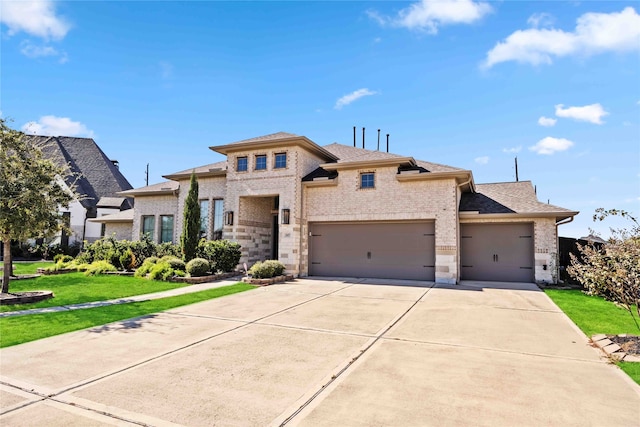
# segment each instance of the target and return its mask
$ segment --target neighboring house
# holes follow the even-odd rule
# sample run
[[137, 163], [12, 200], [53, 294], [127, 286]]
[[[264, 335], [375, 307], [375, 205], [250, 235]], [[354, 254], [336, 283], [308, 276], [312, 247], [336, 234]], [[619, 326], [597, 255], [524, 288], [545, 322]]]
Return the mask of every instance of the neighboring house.
[[72, 201], [67, 209], [61, 209], [71, 231], [69, 235], [62, 233], [55, 242], [66, 245], [84, 241], [92, 242], [104, 236], [105, 227], [100, 223], [90, 221], [90, 219], [130, 210], [133, 206], [133, 200], [117, 193], [133, 188], [118, 169], [117, 161], [109, 159], [92, 138], [41, 136], [34, 135], [28, 137], [33, 143], [42, 148], [44, 156], [59, 166], [67, 168], [68, 174], [60, 180], [69, 189], [73, 188], [78, 196]]
[[[142, 233], [148, 233], [156, 241], [179, 241], [185, 199], [192, 170], [196, 173], [199, 183], [203, 235], [210, 239], [223, 238], [236, 241], [242, 245], [242, 263], [252, 264], [263, 259], [280, 259], [290, 273], [298, 275], [369, 277], [427, 280], [442, 283], [455, 283], [465, 279], [533, 282], [551, 282], [556, 278], [557, 225], [570, 221], [578, 212], [539, 202], [530, 181], [475, 185], [471, 171], [384, 152], [363, 149], [335, 143], [322, 147], [303, 136], [282, 132], [209, 148], [226, 156], [227, 160], [167, 175], [168, 182], [121, 192], [120, 196], [136, 198], [131, 227], [131, 239], [138, 239]], [[108, 216], [96, 220], [109, 226], [111, 220]]]

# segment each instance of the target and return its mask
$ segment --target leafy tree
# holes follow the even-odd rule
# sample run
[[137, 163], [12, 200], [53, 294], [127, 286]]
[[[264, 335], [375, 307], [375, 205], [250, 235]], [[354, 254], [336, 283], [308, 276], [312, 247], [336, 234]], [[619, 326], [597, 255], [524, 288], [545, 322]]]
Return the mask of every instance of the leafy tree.
[[194, 172], [192, 172], [189, 191], [185, 200], [183, 228], [181, 238], [181, 244], [184, 262], [187, 262], [196, 257], [196, 251], [200, 236], [200, 207], [198, 199], [199, 193], [199, 188], [197, 179]]
[[593, 245], [578, 245], [581, 257], [577, 257], [571, 254], [571, 266], [567, 269], [570, 275], [584, 286], [588, 294], [601, 296], [625, 308], [630, 314], [639, 330], [640, 326], [634, 315], [634, 308], [638, 317], [640, 317], [640, 225], [637, 220], [626, 211], [613, 209], [608, 210], [599, 207], [593, 217], [594, 221], [601, 221], [610, 216], [620, 216], [632, 222], [630, 229], [611, 229], [612, 236], [607, 243], [600, 248]]
[[65, 171], [43, 156], [41, 147], [35, 145], [22, 132], [11, 129], [6, 123], [4, 119], [0, 118], [0, 235], [4, 248], [4, 263], [2, 293], [8, 293], [11, 273], [11, 257], [10, 244], [11, 240], [22, 240], [50, 235], [59, 230], [63, 224], [62, 218], [58, 211], [59, 207], [67, 207], [74, 195], [59, 184], [60, 180], [65, 176]]

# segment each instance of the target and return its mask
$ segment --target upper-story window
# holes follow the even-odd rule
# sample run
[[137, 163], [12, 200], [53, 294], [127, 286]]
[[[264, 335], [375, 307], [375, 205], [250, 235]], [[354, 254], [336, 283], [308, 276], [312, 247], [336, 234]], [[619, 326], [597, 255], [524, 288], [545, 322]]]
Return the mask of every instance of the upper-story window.
[[255, 170], [266, 170], [267, 168], [267, 156], [265, 155], [256, 155], [255, 158]]
[[285, 153], [276, 153], [275, 156], [274, 164], [274, 168], [286, 168], [287, 166], [287, 154]]
[[238, 157], [237, 160], [236, 171], [239, 172], [243, 172], [248, 170], [248, 161], [247, 157]]
[[360, 176], [360, 188], [362, 189], [375, 188], [375, 173], [371, 172], [367, 172], [365, 173], [361, 173]]

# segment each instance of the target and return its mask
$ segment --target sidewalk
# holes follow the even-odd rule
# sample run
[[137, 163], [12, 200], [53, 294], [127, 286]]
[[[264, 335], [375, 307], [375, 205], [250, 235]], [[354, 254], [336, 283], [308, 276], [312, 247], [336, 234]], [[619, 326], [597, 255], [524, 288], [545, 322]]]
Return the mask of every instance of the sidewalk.
[[26, 315], [33, 314], [38, 314], [77, 310], [121, 304], [146, 301], [192, 293], [220, 287], [229, 286], [237, 283], [241, 280], [239, 275], [238, 277], [219, 281], [190, 285], [183, 287], [154, 293], [138, 295], [127, 297], [101, 301], [97, 301], [68, 305], [32, 309], [8, 312], [0, 313], [0, 318]]

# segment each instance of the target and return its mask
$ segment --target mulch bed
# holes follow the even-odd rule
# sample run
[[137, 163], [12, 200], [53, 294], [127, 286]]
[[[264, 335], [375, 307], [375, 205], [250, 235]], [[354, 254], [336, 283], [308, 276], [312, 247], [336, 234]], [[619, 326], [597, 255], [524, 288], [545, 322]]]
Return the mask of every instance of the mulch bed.
[[54, 295], [52, 291], [27, 291], [23, 292], [5, 293], [0, 293], [0, 305], [18, 304], [27, 303], [32, 303], [40, 301], [47, 299], [52, 298]]
[[640, 356], [640, 336], [628, 335], [610, 335], [606, 336], [613, 342], [618, 345], [628, 354]]

